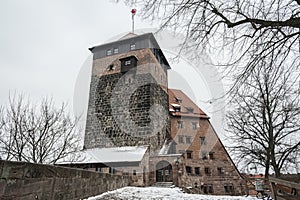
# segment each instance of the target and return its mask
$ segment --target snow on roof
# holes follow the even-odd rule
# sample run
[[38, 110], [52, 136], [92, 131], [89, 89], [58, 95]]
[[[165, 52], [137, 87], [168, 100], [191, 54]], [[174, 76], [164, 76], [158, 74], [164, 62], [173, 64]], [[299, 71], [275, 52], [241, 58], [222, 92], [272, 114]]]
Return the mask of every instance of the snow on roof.
[[[148, 148], [148, 146], [127, 146], [123, 147], [101, 148], [86, 149], [78, 153], [82, 154], [83, 159], [80, 161], [71, 162], [74, 164], [97, 163], [105, 163], [126, 162], [138, 162], [142, 160]], [[63, 164], [68, 164], [66, 163], [60, 163]]]
[[181, 105], [173, 103], [170, 104], [174, 107], [181, 107]]
[[162, 148], [161, 148], [159, 153], [157, 154], [159, 155], [163, 155], [168, 154], [168, 149], [169, 151], [170, 145], [172, 143], [168, 143], [166, 139], [165, 141]]

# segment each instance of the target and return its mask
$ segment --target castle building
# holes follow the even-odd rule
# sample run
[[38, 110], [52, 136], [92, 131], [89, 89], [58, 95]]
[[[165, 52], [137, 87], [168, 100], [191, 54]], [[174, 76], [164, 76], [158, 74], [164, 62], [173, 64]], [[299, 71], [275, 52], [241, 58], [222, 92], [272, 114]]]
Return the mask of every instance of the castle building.
[[168, 112], [167, 71], [170, 67], [159, 46], [152, 34], [146, 34], [138, 36], [133, 34], [129, 34], [119, 40], [111, 43], [90, 48], [93, 54], [93, 62], [86, 130], [84, 143], [85, 148], [125, 146], [132, 146], [149, 145], [150, 152], [154, 154], [158, 152], [162, 146], [163, 142], [170, 132], [170, 128]]
[[152, 33], [137, 35], [131, 33], [116, 41], [91, 48], [93, 55], [92, 77], [90, 87], [88, 110], [83, 154], [85, 159], [77, 162], [69, 163], [68, 165], [85, 168], [102, 172], [132, 176], [132, 185], [141, 186], [155, 185], [160, 182], [168, 182], [184, 188], [188, 188], [192, 192], [211, 194], [241, 194], [243, 189], [243, 180], [227, 152], [209, 121], [209, 117], [182, 91], [168, 88], [168, 76], [167, 72], [170, 66]]

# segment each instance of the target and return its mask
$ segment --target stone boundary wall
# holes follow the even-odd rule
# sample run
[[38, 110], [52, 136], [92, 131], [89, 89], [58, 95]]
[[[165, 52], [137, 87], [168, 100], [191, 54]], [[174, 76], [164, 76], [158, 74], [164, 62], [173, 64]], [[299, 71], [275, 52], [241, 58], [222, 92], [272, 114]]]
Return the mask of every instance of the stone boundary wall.
[[130, 179], [122, 176], [95, 172], [79, 169], [48, 165], [36, 164], [21, 162], [4, 161], [0, 160], [0, 200], [31, 200], [35, 199], [52, 200], [59, 200], [64, 199], [68, 200], [85, 198], [90, 196], [94, 196], [102, 193], [129, 185], [131, 181]]

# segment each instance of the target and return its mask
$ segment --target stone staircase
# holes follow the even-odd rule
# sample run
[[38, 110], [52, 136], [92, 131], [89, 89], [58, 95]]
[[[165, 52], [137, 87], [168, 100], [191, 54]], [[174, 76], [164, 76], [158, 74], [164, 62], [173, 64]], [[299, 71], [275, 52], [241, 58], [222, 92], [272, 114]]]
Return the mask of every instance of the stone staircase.
[[152, 186], [158, 187], [162, 187], [167, 188], [174, 187], [173, 182], [157, 182]]

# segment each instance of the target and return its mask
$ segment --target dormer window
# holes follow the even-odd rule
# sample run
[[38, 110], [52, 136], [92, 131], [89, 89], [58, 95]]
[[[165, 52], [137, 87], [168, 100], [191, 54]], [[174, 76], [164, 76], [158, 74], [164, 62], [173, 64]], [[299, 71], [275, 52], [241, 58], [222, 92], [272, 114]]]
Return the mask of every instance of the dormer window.
[[128, 71], [137, 67], [137, 58], [134, 56], [131, 56], [123, 58], [120, 59], [121, 63], [121, 72], [124, 73]]
[[124, 64], [126, 66], [131, 64], [131, 60], [126, 60]]
[[180, 112], [181, 110], [181, 106], [178, 104], [171, 104], [175, 112]]
[[175, 97], [175, 99], [178, 103], [182, 103], [182, 99], [179, 97]]
[[175, 112], [180, 112], [181, 108], [180, 110], [180, 107], [174, 107]]

